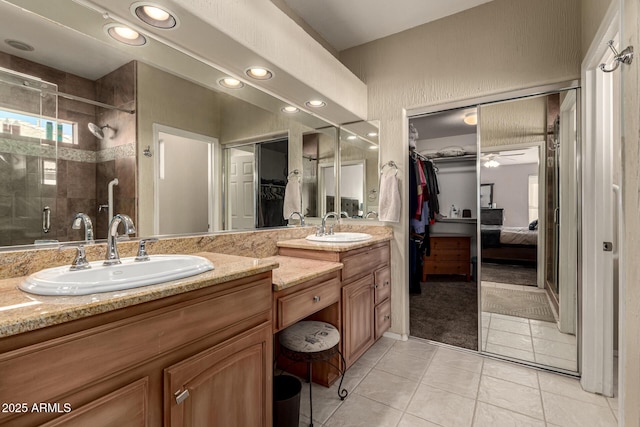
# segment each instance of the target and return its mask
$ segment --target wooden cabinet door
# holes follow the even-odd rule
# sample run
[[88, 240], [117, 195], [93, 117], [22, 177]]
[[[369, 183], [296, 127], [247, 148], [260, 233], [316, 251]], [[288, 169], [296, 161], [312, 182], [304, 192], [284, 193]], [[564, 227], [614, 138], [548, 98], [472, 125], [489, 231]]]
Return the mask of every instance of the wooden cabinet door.
[[347, 367], [349, 367], [375, 342], [374, 331], [374, 316], [373, 312], [374, 304], [374, 296], [373, 275], [369, 275], [342, 288], [343, 298], [342, 304], [343, 324], [343, 351]]
[[269, 427], [272, 423], [272, 373], [271, 369], [272, 347], [271, 324], [265, 323], [164, 370], [165, 394], [165, 421], [167, 426], [230, 427]]

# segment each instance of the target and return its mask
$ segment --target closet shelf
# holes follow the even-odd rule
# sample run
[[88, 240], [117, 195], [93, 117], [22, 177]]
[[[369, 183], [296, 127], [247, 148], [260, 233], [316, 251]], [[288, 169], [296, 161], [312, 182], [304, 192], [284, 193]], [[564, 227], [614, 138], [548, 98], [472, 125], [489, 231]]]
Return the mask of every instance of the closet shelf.
[[474, 224], [478, 221], [477, 220], [476, 218], [444, 218], [440, 219], [437, 219], [436, 222], [439, 223], [439, 222], [444, 223], [463, 223]]
[[438, 157], [430, 158], [434, 163], [457, 162], [471, 162], [471, 161], [475, 162], [477, 158], [478, 157], [474, 154], [471, 154], [467, 155], [458, 156], [442, 157]]

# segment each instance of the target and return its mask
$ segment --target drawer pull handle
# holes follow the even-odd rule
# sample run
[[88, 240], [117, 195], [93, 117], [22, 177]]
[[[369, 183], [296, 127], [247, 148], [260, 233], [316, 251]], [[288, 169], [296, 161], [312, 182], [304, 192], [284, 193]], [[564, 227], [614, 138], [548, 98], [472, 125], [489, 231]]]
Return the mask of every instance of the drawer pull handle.
[[176, 402], [178, 405], [184, 402], [189, 396], [189, 391], [186, 389], [182, 391], [177, 391], [175, 394], [174, 393]]
[[378, 284], [375, 284], [374, 287], [376, 289], [378, 289], [379, 285], [378, 287]]
[[319, 296], [314, 296], [313, 298], [313, 302], [315, 303], [320, 301], [321, 299], [321, 297]]
[[390, 315], [385, 315], [384, 318], [384, 320], [389, 320], [390, 319]]
[[389, 286], [390, 282], [389, 281], [385, 281], [384, 286]]

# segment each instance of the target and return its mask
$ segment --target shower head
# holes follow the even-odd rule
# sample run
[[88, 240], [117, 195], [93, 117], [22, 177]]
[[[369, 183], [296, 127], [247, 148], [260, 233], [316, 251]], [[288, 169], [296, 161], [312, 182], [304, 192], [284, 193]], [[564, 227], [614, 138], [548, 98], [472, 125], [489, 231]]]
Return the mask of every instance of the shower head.
[[95, 124], [90, 122], [89, 124], [88, 122], [88, 128], [91, 133], [96, 137], [101, 140], [105, 137], [104, 133], [104, 129], [112, 129], [115, 133], [115, 129], [109, 126], [108, 124], [101, 127]]

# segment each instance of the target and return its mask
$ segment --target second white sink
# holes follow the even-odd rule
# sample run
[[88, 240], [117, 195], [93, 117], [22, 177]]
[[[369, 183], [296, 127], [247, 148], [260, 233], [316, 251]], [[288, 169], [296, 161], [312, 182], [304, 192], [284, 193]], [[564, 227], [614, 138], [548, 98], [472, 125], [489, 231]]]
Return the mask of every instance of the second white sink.
[[318, 236], [314, 235], [310, 235], [305, 238], [308, 240], [317, 242], [334, 243], [349, 243], [365, 241], [371, 239], [372, 235], [366, 233], [348, 232], [337, 232], [337, 233], [329, 235]]
[[149, 261], [135, 262], [133, 257], [121, 259], [122, 264], [107, 266], [103, 266], [103, 261], [95, 261], [90, 263], [91, 269], [75, 271], [70, 271], [69, 266], [55, 267], [39, 271], [29, 276], [18, 286], [23, 291], [40, 295], [53, 295], [58, 296], [81, 295], [122, 290], [157, 284], [192, 276], [214, 269], [214, 265], [206, 258], [190, 255], [151, 255]]

